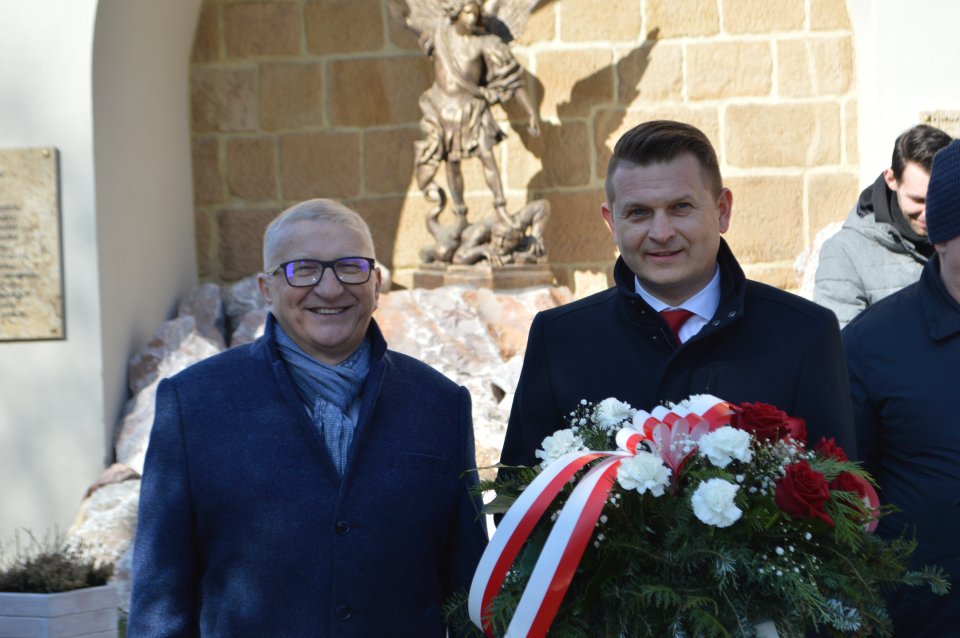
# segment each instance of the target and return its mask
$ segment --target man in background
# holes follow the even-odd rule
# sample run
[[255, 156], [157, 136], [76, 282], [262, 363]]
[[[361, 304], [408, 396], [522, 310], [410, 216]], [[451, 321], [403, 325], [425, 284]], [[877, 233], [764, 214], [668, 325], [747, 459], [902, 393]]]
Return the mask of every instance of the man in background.
[[507, 465], [534, 465], [543, 438], [568, 425], [563, 419], [584, 399], [596, 402], [612, 396], [646, 411], [665, 401], [680, 401], [694, 394], [708, 393], [730, 402], [766, 402], [806, 421], [810, 441], [831, 437], [856, 459], [846, 368], [837, 324], [831, 312], [809, 301], [747, 278], [721, 235], [729, 229], [734, 195], [723, 184], [716, 153], [702, 131], [681, 122], [649, 121], [629, 130], [616, 144], [607, 171], [606, 198], [600, 210], [621, 252], [614, 268], [615, 287], [535, 316], [530, 330], [524, 361], [500, 461]]
[[957, 635], [960, 627], [960, 475], [960, 424], [955, 397], [960, 386], [960, 141], [954, 141], [935, 156], [926, 199], [926, 221], [930, 241], [935, 250], [917, 282], [869, 308], [846, 327], [842, 334], [848, 360], [858, 447], [864, 466], [878, 481], [881, 503], [895, 505], [899, 510], [880, 519], [878, 533], [887, 537], [915, 536], [918, 544], [910, 566], [915, 569], [929, 564], [943, 567], [953, 583], [948, 596], [935, 596], [928, 589], [903, 587], [891, 596], [890, 609], [897, 638], [940, 638]]
[[927, 238], [925, 215], [927, 188], [934, 154], [951, 142], [949, 135], [931, 126], [918, 125], [902, 133], [895, 142], [890, 168], [885, 169], [874, 183], [863, 191], [840, 231], [823, 243], [815, 278], [814, 301], [834, 311], [842, 327], [870, 305], [917, 280], [923, 267], [934, 251]]

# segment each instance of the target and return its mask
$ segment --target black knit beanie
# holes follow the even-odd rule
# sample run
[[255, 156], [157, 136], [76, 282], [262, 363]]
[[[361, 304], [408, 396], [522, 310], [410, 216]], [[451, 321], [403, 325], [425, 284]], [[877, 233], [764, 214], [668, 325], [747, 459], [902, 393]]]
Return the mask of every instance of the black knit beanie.
[[925, 213], [928, 236], [931, 244], [941, 243], [960, 235], [960, 139], [953, 141], [935, 155], [927, 192]]

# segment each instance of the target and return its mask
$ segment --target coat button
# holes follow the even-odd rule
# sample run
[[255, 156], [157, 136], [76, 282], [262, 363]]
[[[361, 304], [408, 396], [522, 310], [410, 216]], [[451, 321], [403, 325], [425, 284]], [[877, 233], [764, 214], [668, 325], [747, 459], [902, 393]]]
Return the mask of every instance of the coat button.
[[350, 530], [350, 525], [348, 521], [343, 520], [336, 522], [335, 529], [336, 533], [340, 535], [346, 535]]
[[732, 318], [736, 316], [736, 311], [730, 311], [727, 316], [729, 317], [727, 318]]
[[336, 617], [341, 620], [345, 620], [349, 619], [352, 615], [353, 609], [348, 605], [339, 605], [335, 611]]

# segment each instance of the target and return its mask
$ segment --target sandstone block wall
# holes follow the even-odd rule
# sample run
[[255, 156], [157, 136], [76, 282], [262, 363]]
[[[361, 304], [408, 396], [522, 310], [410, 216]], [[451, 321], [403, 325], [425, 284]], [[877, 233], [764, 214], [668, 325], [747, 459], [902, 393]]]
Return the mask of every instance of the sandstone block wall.
[[[599, 214], [606, 163], [618, 135], [641, 121], [658, 117], [688, 121], [703, 129], [717, 147], [725, 179], [734, 194], [734, 215], [728, 239], [750, 275], [785, 288], [797, 287], [793, 263], [822, 227], [843, 217], [858, 195], [856, 95], [851, 26], [842, 0], [542, 0], [514, 50], [528, 72], [529, 87], [545, 121], [539, 139], [526, 134], [523, 110], [513, 103], [494, 110], [508, 135], [497, 154], [511, 209], [533, 198], [547, 197], [554, 207], [545, 241], [558, 282], [573, 286], [576, 271], [608, 272], [616, 249]], [[390, 18], [385, 0], [205, 0], [199, 16], [192, 65], [193, 162], [199, 263], [204, 281], [232, 282], [258, 270], [261, 230], [277, 212], [301, 199], [322, 196], [341, 199], [369, 218], [380, 260], [393, 269], [395, 283], [408, 286], [421, 247], [430, 240], [423, 222], [427, 206], [413, 182], [413, 142], [420, 137], [418, 96], [432, 82], [432, 65], [417, 47], [415, 36]], [[468, 200], [474, 219], [489, 210], [491, 200], [477, 160], [464, 163]]]

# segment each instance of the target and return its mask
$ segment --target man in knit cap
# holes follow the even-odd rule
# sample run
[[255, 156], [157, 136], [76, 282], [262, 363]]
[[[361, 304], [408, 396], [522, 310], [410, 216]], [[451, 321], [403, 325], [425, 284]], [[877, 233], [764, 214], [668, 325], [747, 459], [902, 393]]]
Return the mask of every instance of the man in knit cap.
[[881, 519], [878, 533], [893, 538], [905, 533], [919, 542], [910, 568], [936, 564], [944, 568], [954, 585], [948, 596], [935, 596], [927, 589], [903, 587], [890, 597], [890, 612], [895, 624], [895, 635], [914, 638], [956, 636], [960, 625], [960, 506], [960, 435], [956, 401], [960, 363], [960, 141], [954, 141], [935, 156], [926, 199], [926, 221], [929, 239], [936, 251], [923, 270], [919, 281], [871, 306], [846, 327], [842, 334], [847, 355], [860, 458], [879, 483], [881, 502], [899, 507], [899, 511]]

